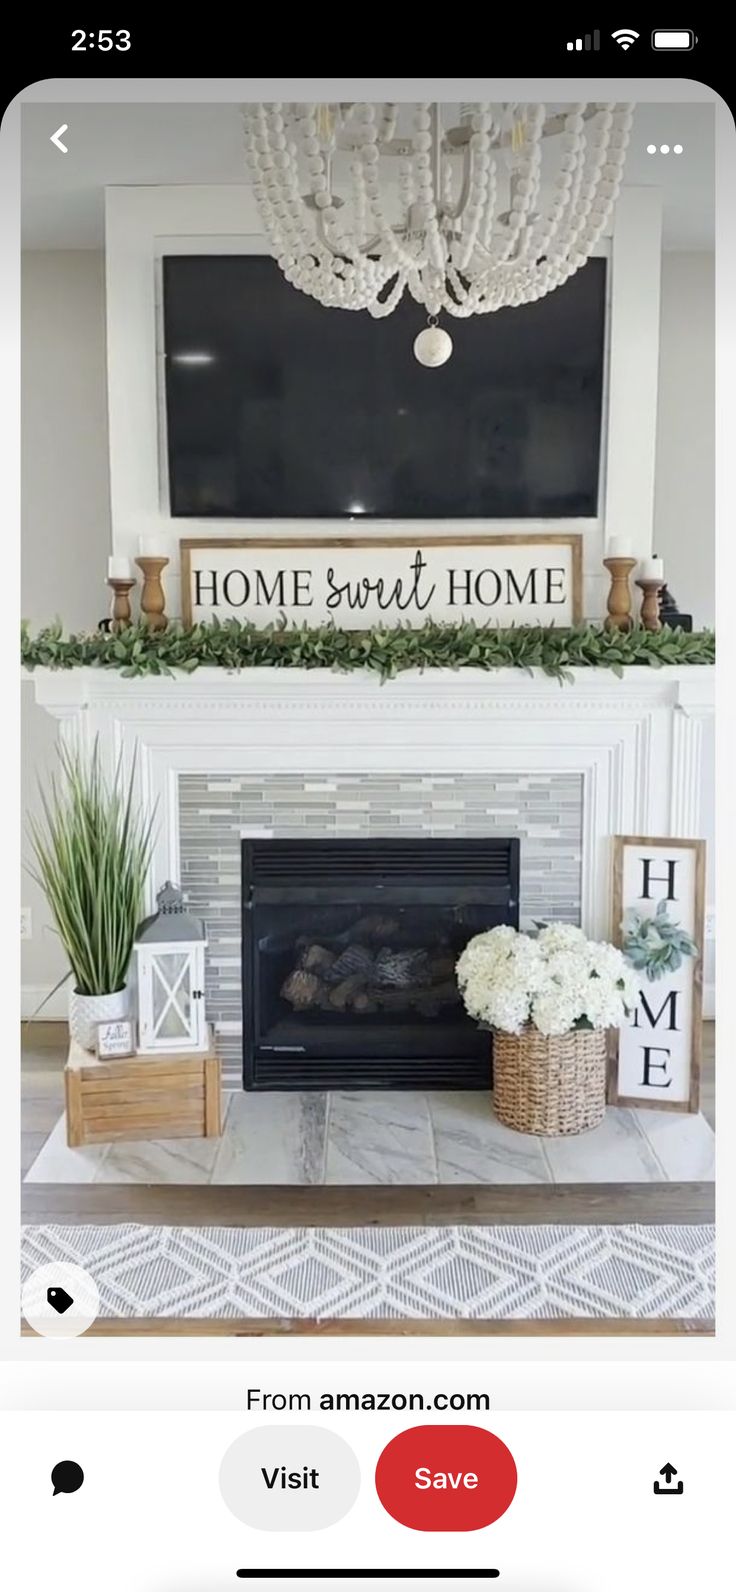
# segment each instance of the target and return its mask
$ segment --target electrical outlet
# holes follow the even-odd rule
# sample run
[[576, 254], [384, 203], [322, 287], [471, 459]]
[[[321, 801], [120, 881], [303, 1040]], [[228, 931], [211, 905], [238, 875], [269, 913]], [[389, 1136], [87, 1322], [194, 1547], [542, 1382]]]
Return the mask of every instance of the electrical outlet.
[[21, 940], [30, 940], [33, 934], [32, 921], [32, 911], [31, 907], [21, 907]]
[[706, 940], [711, 940], [715, 939], [716, 933], [715, 920], [716, 922], [716, 915], [714, 910], [710, 910], [705, 912], [704, 923], [704, 935]]

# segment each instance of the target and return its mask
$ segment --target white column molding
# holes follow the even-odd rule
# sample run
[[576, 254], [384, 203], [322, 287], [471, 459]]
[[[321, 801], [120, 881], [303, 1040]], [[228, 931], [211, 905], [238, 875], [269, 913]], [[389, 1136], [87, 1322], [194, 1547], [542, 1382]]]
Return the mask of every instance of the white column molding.
[[706, 689], [706, 683], [694, 678], [681, 681], [672, 720], [672, 741], [669, 834], [684, 838], [699, 838], [701, 833], [703, 721], [715, 713], [714, 691]]

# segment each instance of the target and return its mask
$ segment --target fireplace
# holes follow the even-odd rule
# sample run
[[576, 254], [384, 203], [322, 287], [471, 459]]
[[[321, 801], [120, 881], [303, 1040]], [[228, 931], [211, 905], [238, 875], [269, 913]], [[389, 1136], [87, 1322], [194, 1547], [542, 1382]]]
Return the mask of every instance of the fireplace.
[[465, 1015], [453, 972], [457, 956], [472, 935], [503, 922], [518, 926], [519, 839], [493, 836], [488, 838], [248, 839], [242, 842], [243, 1079], [245, 1089], [408, 1088], [467, 1089], [489, 1087], [490, 1041]]

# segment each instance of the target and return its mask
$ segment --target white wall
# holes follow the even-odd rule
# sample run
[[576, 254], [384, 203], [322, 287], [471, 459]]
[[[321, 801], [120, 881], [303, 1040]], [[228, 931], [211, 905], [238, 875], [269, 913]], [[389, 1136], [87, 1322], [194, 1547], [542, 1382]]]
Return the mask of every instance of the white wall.
[[[35, 628], [59, 615], [67, 628], [93, 628], [107, 610], [106, 559], [111, 540], [106, 396], [104, 258], [98, 251], [25, 253], [22, 263], [22, 614]], [[53, 933], [42, 893], [24, 873], [20, 899], [33, 910], [33, 938], [22, 943], [23, 1011], [29, 1016], [64, 970], [65, 961]], [[36, 773], [53, 766], [55, 724], [34, 702], [32, 686], [22, 686], [22, 810], [36, 806]], [[66, 996], [63, 991], [44, 1015], [65, 1011]]]
[[664, 559], [666, 572], [681, 611], [692, 612], [696, 629], [714, 625], [715, 550], [715, 497], [714, 408], [715, 403], [714, 256], [708, 253], [664, 253], [662, 259], [659, 388], [655, 483], [654, 542], [656, 552]]

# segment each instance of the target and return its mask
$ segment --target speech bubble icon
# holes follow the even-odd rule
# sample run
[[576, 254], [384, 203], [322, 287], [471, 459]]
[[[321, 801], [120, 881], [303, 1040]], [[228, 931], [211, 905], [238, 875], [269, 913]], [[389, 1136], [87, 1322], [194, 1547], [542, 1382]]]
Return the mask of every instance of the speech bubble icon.
[[77, 1491], [82, 1485], [84, 1481], [84, 1473], [80, 1465], [74, 1461], [63, 1461], [57, 1463], [50, 1474], [53, 1487], [53, 1496], [63, 1493], [71, 1494]]

